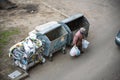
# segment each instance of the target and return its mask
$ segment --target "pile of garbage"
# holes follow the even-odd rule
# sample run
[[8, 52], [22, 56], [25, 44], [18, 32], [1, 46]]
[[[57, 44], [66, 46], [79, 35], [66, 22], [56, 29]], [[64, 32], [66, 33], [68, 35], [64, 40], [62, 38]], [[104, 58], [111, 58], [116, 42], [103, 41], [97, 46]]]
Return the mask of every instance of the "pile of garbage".
[[44, 50], [44, 46], [43, 42], [39, 39], [38, 40], [36, 34], [30, 34], [29, 36], [20, 42], [18, 42], [18, 43], [14, 45], [10, 48], [9, 57], [12, 56], [14, 61], [15, 65], [20, 67], [21, 68], [25, 70], [28, 70], [31, 66], [36, 65], [34, 64], [41, 62], [39, 63], [44, 63], [45, 61], [45, 59], [42, 55], [42, 54]]

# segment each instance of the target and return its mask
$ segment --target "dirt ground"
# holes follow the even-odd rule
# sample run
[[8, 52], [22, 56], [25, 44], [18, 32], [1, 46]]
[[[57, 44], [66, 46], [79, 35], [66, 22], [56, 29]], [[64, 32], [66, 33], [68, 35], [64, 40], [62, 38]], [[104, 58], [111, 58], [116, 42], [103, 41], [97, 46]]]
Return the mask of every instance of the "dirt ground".
[[9, 48], [16, 43], [20, 41], [26, 37], [27, 37], [29, 32], [31, 31], [37, 26], [41, 24], [43, 24], [50, 21], [59, 21], [64, 19], [66, 17], [57, 12], [52, 9], [49, 8], [43, 4], [42, 4], [40, 0], [25, 0], [27, 1], [22, 0], [18, 1], [20, 0], [12, 0], [13, 2], [17, 4], [18, 7], [16, 9], [8, 10], [0, 10], [0, 31], [2, 31], [7, 30], [11, 28], [15, 28], [17, 27], [20, 31], [20, 33], [16, 35], [13, 35], [11, 39], [7, 45], [6, 44], [2, 50], [3, 53], [0, 56], [0, 77], [2, 80], [6, 80], [7, 74], [8, 74], [12, 71], [14, 67], [12, 65], [12, 59], [8, 57]]
[[[2, 30], [6, 30], [10, 28], [16, 27], [21, 31], [20, 34], [14, 35], [7, 45], [5, 45], [4, 49], [1, 50], [5, 53], [0, 54], [0, 80], [8, 80], [7, 75], [9, 73], [14, 69], [16, 68], [11, 65], [11, 60], [8, 56], [8, 51], [10, 47], [21, 40], [26, 37], [29, 31], [33, 30], [35, 26], [51, 21], [58, 21], [64, 19], [65, 17], [57, 12], [50, 8], [49, 8], [41, 3], [41, 1], [44, 1], [53, 7], [68, 15], [72, 15], [78, 13], [83, 13], [86, 17], [90, 23], [90, 28], [88, 40], [90, 41], [90, 46], [84, 54], [77, 58], [71, 58], [68, 53], [67, 55], [59, 54], [54, 57], [54, 61], [52, 62], [47, 62], [43, 65], [37, 66], [29, 72], [30, 76], [25, 80], [39, 80], [37, 79], [44, 80], [120, 80], [120, 67], [119, 69], [120, 63], [119, 65], [120, 59], [120, 49], [118, 49], [114, 42], [115, 36], [118, 31], [120, 28], [120, 22], [119, 24], [120, 14], [119, 16], [120, 10], [119, 12], [120, 7], [118, 6], [120, 2], [120, 0], [10, 0], [14, 2], [19, 6], [16, 9], [7, 11], [5, 10], [0, 10], [0, 33]], [[103, 33], [104, 35], [100, 34]]]
[[71, 58], [69, 54], [69, 49], [66, 55], [60, 54], [58, 52], [57, 56], [55, 55], [53, 62], [51, 62], [47, 61], [44, 65], [36, 66], [36, 67], [31, 69], [29, 73], [30, 75], [30, 77], [25, 80], [39, 80], [37, 79], [44, 80], [120, 80], [120, 48], [118, 48], [115, 44], [114, 40], [117, 33], [120, 28], [120, 5], [119, 7], [120, 0], [43, 0], [47, 3], [53, 7], [60, 10], [68, 15], [72, 15], [78, 13], [83, 13], [86, 17], [88, 20], [90, 24], [90, 28], [89, 32], [88, 41], [90, 41], [90, 43], [89, 47], [85, 52], [85, 54], [82, 54], [80, 57], [76, 58]]

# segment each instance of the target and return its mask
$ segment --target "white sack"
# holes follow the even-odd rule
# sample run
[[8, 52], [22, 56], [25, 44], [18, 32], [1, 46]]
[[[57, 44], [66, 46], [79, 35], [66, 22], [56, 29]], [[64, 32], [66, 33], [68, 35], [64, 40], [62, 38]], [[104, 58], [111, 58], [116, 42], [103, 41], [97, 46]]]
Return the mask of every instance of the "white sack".
[[79, 47], [73, 46], [71, 50], [70, 51], [70, 56], [76, 56], [80, 55], [80, 50], [77, 48]]
[[84, 39], [82, 41], [82, 48], [83, 48], [87, 49], [89, 44], [91, 43]]

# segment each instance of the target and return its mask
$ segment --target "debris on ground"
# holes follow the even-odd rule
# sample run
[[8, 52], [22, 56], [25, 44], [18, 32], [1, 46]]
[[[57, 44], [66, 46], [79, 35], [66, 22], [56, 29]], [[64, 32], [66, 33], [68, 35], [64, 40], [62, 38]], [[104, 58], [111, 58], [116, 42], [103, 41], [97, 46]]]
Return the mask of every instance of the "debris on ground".
[[[4, 49], [2, 45], [2, 49], [0, 46], [0, 51], [2, 51], [0, 55], [0, 76], [1, 80], [9, 80], [8, 75], [9, 74], [13, 72], [13, 71], [18, 70], [18, 68], [16, 69], [16, 68], [12, 63], [12, 59], [8, 57], [9, 48], [16, 43], [21, 41], [22, 40], [27, 36], [28, 36], [28, 32], [32, 31], [33, 30], [35, 26], [37, 26], [41, 24], [43, 24], [50, 21], [59, 21], [65, 18], [64, 17], [64, 16], [50, 8], [41, 3], [41, 1], [34, 0], [27, 0], [26, 2], [24, 1], [15, 1], [16, 5], [17, 3], [17, 8], [10, 10], [0, 10], [0, 32], [8, 30], [6, 31], [9, 31], [10, 30], [14, 32], [15, 31], [10, 28], [17, 28], [19, 32], [14, 35], [12, 33], [12, 36], [11, 36], [5, 40], [6, 42], [6, 40], [8, 41], [7, 44], [4, 44]], [[4, 41], [4, 40], [4, 38], [0, 38], [0, 41]], [[4, 35], [8, 36], [10, 35], [6, 34]], [[31, 1], [30, 2], [30, 3], [27, 2]], [[37, 3], [35, 2], [37, 1]]]

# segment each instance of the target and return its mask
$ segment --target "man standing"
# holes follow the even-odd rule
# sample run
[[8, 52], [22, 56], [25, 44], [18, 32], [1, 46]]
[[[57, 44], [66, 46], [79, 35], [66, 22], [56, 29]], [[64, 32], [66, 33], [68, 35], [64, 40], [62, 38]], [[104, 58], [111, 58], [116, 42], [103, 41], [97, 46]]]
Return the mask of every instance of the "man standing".
[[73, 45], [75, 45], [80, 49], [81, 53], [84, 53], [82, 46], [82, 39], [86, 38], [85, 37], [85, 33], [86, 29], [82, 27], [82, 28], [79, 29], [74, 36], [73, 41]]

